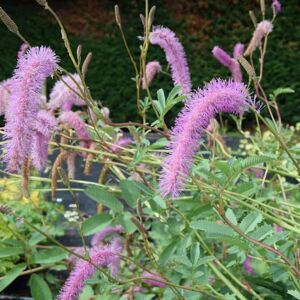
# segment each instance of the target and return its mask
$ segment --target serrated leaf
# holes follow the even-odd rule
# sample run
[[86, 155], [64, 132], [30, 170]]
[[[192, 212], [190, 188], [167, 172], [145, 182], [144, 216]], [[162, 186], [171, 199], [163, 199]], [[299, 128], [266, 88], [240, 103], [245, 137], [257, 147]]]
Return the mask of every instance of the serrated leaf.
[[202, 264], [207, 264], [207, 263], [212, 261], [216, 259], [216, 257], [212, 256], [205, 256], [201, 258], [200, 258], [197, 263], [197, 266], [204, 265]]
[[169, 101], [173, 99], [173, 98], [177, 96], [181, 89], [181, 86], [175, 86], [170, 92], [167, 98], [167, 101]]
[[288, 292], [287, 293], [297, 299], [300, 300], [300, 292], [296, 290], [288, 290]]
[[159, 260], [158, 259], [159, 264], [163, 266], [166, 265], [169, 260], [175, 251], [177, 246], [177, 242], [172, 241], [167, 247], [166, 246], [160, 255]]
[[105, 189], [101, 187], [97, 186], [91, 186], [86, 189], [85, 189], [84, 193], [92, 199], [97, 202], [100, 203], [116, 212], [120, 212], [119, 213], [123, 211], [123, 204], [111, 193]]
[[208, 233], [213, 233], [221, 235], [231, 236], [235, 236], [235, 234], [233, 230], [231, 228], [224, 224], [222, 225], [214, 223], [209, 221], [204, 220], [200, 220], [198, 221], [194, 221], [191, 223], [191, 227], [194, 229], [200, 230], [204, 231]]
[[8, 247], [6, 248], [0, 249], [0, 258], [10, 257], [11, 256], [18, 255], [24, 253], [24, 248], [22, 247]]
[[1, 292], [8, 286], [22, 273], [26, 266], [24, 263], [16, 265], [16, 266], [12, 269], [1, 279], [0, 284], [0, 292]]
[[225, 215], [226, 217], [232, 224], [236, 225], [238, 224], [237, 219], [232, 209], [230, 208], [229, 207], [226, 211]]
[[82, 226], [82, 230], [84, 235], [90, 235], [95, 233], [101, 230], [109, 224], [111, 223], [112, 219], [112, 217], [108, 214], [103, 214], [98, 214], [91, 217], [83, 222]]
[[36, 274], [32, 274], [30, 279], [29, 284], [31, 292], [31, 296], [33, 297], [33, 300], [52, 300], [52, 294], [50, 289], [48, 285], [44, 279], [40, 276]]
[[123, 197], [126, 201], [132, 208], [136, 207], [136, 205], [137, 201], [140, 196], [140, 191], [137, 186], [135, 182], [130, 180], [121, 180], [119, 184], [122, 191], [122, 195]]
[[32, 263], [37, 264], [50, 264], [55, 263], [62, 260], [67, 258], [68, 257], [68, 253], [64, 250], [60, 248], [56, 247], [52, 247], [54, 248], [44, 249], [39, 250], [32, 256], [31, 261]]
[[267, 224], [264, 225], [259, 227], [254, 231], [250, 234], [250, 238], [251, 237], [259, 241], [263, 240], [264, 239], [269, 235], [272, 233], [273, 233], [273, 229], [271, 225]]
[[242, 221], [240, 225], [240, 229], [246, 234], [254, 230], [257, 225], [261, 222], [262, 222], [263, 218], [262, 215], [256, 212], [251, 212], [253, 213], [248, 214]]

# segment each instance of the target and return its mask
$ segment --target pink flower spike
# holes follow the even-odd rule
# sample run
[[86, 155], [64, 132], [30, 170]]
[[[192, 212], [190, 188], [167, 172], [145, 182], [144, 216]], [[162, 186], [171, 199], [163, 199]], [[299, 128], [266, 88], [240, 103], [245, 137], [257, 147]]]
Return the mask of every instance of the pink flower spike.
[[35, 131], [33, 134], [33, 139], [31, 151], [31, 156], [33, 165], [39, 170], [43, 169], [46, 163], [48, 152], [48, 145], [52, 135], [56, 129], [57, 125], [57, 122], [54, 116], [53, 116], [48, 112], [44, 110], [38, 111], [37, 118], [35, 124]]
[[0, 116], [5, 114], [9, 99], [10, 93], [11, 78], [6, 80], [1, 82], [0, 85]]
[[84, 122], [77, 113], [71, 111], [67, 111], [67, 112], [62, 113], [59, 118], [60, 122], [63, 123], [71, 128], [75, 129], [76, 134], [80, 140], [80, 143], [81, 147], [85, 148], [89, 148], [90, 140], [90, 135]]
[[115, 153], [119, 153], [122, 152], [123, 148], [124, 148], [133, 143], [133, 140], [131, 138], [127, 137], [121, 137], [120, 139], [115, 142], [114, 143], [114, 144], [110, 146], [111, 151]]
[[199, 147], [199, 140], [204, 130], [206, 130], [210, 123], [217, 113], [224, 112], [240, 115], [246, 110], [248, 106], [249, 98], [246, 85], [242, 83], [229, 81], [218, 79], [214, 79], [202, 89], [199, 89], [191, 94], [185, 102], [185, 106], [177, 118], [175, 125], [171, 132], [171, 140], [168, 146], [170, 150], [170, 154], [164, 158], [162, 166], [162, 173], [159, 182], [160, 189], [162, 196], [172, 195], [171, 197], [176, 198], [184, 187], [193, 163], [193, 158]]
[[275, 14], [277, 15], [282, 9], [281, 3], [277, 0], [273, 0], [272, 4], [272, 8]]
[[171, 72], [172, 78], [174, 85], [178, 86], [182, 86], [180, 94], [187, 94], [191, 92], [192, 87], [188, 65], [185, 52], [183, 47], [179, 40], [176, 36], [174, 32], [167, 28], [161, 26], [153, 27], [153, 31], [150, 33], [149, 38], [150, 43], [158, 45], [163, 49], [165, 53], [166, 59], [171, 67]]
[[229, 67], [231, 63], [231, 59], [230, 55], [221, 48], [217, 46], [215, 46], [212, 51], [213, 56], [223, 65], [227, 67]]
[[262, 41], [264, 37], [265, 37], [272, 32], [273, 26], [272, 22], [267, 20], [264, 20], [257, 24], [256, 28], [254, 32], [251, 40], [244, 54], [246, 56], [250, 55], [253, 52], [258, 48]]
[[82, 86], [81, 80], [78, 74], [71, 74], [71, 76], [67, 75], [62, 76], [60, 80], [56, 82], [50, 94], [50, 100], [48, 104], [48, 107], [53, 110], [60, 108], [63, 111], [70, 111], [74, 105], [77, 106], [83, 106], [87, 104], [79, 97], [80, 91], [79, 87], [83, 88], [83, 84]]
[[[159, 62], [157, 61], [152, 61], [148, 63], [147, 62], [146, 69], [146, 75], [148, 87], [150, 86], [156, 74], [160, 72], [161, 70], [161, 66]], [[142, 87], [145, 91], [147, 88], [146, 82], [144, 77], [143, 76], [142, 83]]]
[[[145, 271], [144, 273], [143, 271], [142, 277], [146, 277], [150, 279], [143, 279], [144, 282], [153, 286], [162, 287], [160, 288], [165, 288], [166, 286], [166, 284], [160, 281], [166, 281], [162, 277], [154, 273], [152, 273]], [[159, 281], [157, 281], [158, 279]]]
[[244, 44], [241, 43], [237, 43], [234, 47], [233, 54], [233, 58], [238, 59], [239, 56], [243, 56], [244, 50], [244, 46], [245, 48]]
[[4, 128], [4, 137], [7, 142], [4, 146], [4, 160], [7, 164], [7, 169], [11, 172], [17, 171], [26, 159], [30, 157], [34, 130], [38, 112], [40, 109], [41, 101], [40, 92], [46, 78], [52, 74], [57, 67], [58, 60], [55, 54], [50, 48], [44, 47], [35, 47], [30, 49], [19, 59], [15, 73], [11, 81], [10, 87], [11, 93], [6, 112], [6, 124]]
[[22, 43], [18, 52], [17, 57], [19, 59], [23, 56], [29, 47], [26, 43]]
[[229, 66], [229, 70], [231, 71], [233, 81], [238, 82], [242, 82], [243, 80], [243, 78], [239, 62], [235, 59], [233, 59], [235, 58], [231, 59], [231, 62]]

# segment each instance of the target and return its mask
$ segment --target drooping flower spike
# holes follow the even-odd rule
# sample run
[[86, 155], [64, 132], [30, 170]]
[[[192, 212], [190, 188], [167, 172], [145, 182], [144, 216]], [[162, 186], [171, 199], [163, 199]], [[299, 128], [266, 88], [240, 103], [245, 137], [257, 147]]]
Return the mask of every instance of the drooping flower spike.
[[212, 51], [214, 57], [222, 64], [228, 68], [231, 72], [233, 80], [237, 82], [242, 82], [243, 80], [242, 74], [241, 70], [240, 65], [237, 59], [240, 55], [243, 55], [244, 45], [240, 43], [239, 43], [235, 45], [233, 53], [233, 58], [226, 52], [221, 48], [217, 46], [214, 47]]
[[48, 145], [53, 134], [57, 126], [57, 121], [54, 116], [52, 116], [48, 111], [42, 110], [38, 112], [37, 117], [35, 124], [35, 130], [33, 134], [33, 139], [31, 153], [32, 163], [38, 170], [42, 170], [46, 163], [48, 152]]
[[183, 47], [179, 40], [176, 36], [174, 32], [167, 28], [161, 26], [153, 27], [153, 30], [149, 36], [150, 43], [158, 45], [164, 50], [166, 58], [171, 68], [171, 73], [174, 84], [176, 86], [180, 85], [182, 88], [180, 92], [182, 94], [187, 94], [191, 92], [192, 87], [188, 65], [185, 52]]
[[[150, 278], [148, 279], [143, 279], [144, 282], [153, 286], [164, 288], [166, 287], [166, 284], [160, 281], [165, 281], [164, 280], [164, 278], [163, 278], [159, 275], [145, 271], [144, 273], [143, 271], [142, 277]], [[157, 281], [158, 279], [159, 281]]]
[[276, 15], [282, 10], [282, 8], [281, 3], [277, 0], [273, 0], [272, 2], [272, 6], [271, 4], [273, 10]]
[[84, 122], [77, 113], [71, 111], [67, 111], [67, 112], [62, 113], [59, 118], [59, 121], [64, 124], [74, 129], [76, 134], [79, 138], [81, 147], [85, 148], [89, 148], [90, 140], [91, 138], [86, 125]]
[[10, 100], [8, 103], [6, 113], [6, 124], [4, 128], [5, 133], [4, 136], [6, 142], [4, 146], [4, 160], [7, 164], [7, 169], [12, 172], [16, 172], [29, 156], [30, 158], [34, 133], [36, 128], [37, 116], [42, 102], [40, 95], [41, 90], [46, 78], [52, 74], [57, 67], [58, 60], [55, 54], [50, 48], [44, 47], [35, 47], [28, 50], [19, 60], [13, 77], [11, 81], [10, 90]]
[[252, 53], [258, 48], [262, 41], [264, 37], [265, 37], [272, 32], [273, 28], [273, 25], [271, 21], [265, 20], [257, 24], [255, 31], [254, 30], [252, 38], [244, 54], [246, 56], [250, 55]]
[[175, 199], [184, 187], [188, 177], [193, 162], [193, 158], [199, 147], [199, 142], [202, 132], [208, 127], [210, 122], [218, 112], [225, 112], [240, 115], [247, 109], [249, 100], [246, 86], [242, 83], [229, 81], [218, 79], [214, 79], [202, 89], [199, 89], [191, 94], [188, 98], [182, 111], [179, 115], [171, 132], [171, 140], [168, 146], [171, 153], [164, 158], [162, 172], [159, 183], [162, 196], [170, 195]]
[[142, 80], [142, 88], [145, 90], [150, 86], [156, 74], [160, 72], [161, 70], [161, 66], [159, 62], [157, 61], [150, 61], [152, 62], [148, 62], [146, 66], [146, 71], [147, 85], [144, 77]]
[[[89, 262], [81, 259], [77, 260], [76, 264], [74, 268], [69, 277], [62, 288], [56, 300], [75, 300], [80, 294], [84, 287], [85, 281], [92, 277], [95, 273], [97, 269], [94, 265], [98, 266], [99, 267], [109, 267], [113, 265], [113, 268], [116, 268], [116, 261], [118, 261], [119, 256], [123, 249], [123, 247], [119, 241], [112, 241], [111, 243], [103, 247], [96, 247], [91, 249], [89, 255], [93, 265]], [[118, 270], [113, 269], [114, 274], [116, 274]]]
[[114, 227], [110, 226], [107, 227], [102, 230], [94, 235], [92, 238], [91, 243], [92, 246], [97, 246], [101, 245], [101, 242], [108, 236], [114, 234], [120, 234], [122, 233], [124, 229], [121, 225], [118, 225]]
[[62, 76], [60, 80], [56, 82], [50, 94], [50, 100], [48, 104], [48, 107], [53, 110], [60, 108], [62, 111], [70, 111], [73, 106], [83, 106], [87, 104], [80, 97], [80, 91], [79, 87], [83, 88], [80, 78], [78, 74], [71, 74], [72, 78], [68, 75]]

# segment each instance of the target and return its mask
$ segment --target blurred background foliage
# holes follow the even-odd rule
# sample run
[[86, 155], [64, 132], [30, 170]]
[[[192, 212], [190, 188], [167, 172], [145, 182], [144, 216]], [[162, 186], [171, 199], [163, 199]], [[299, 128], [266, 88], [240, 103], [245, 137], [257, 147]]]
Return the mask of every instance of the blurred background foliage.
[[[49, 4], [53, 7], [61, 18], [70, 35], [70, 39], [74, 48], [79, 44], [83, 44], [83, 54], [93, 51], [93, 59], [89, 69], [87, 81], [91, 89], [93, 97], [109, 107], [113, 119], [119, 121], [139, 120], [136, 112], [135, 85], [131, 78], [134, 77], [133, 69], [122, 42], [119, 31], [115, 23], [114, 12], [114, 3], [120, 6], [123, 26], [129, 46], [137, 59], [139, 54], [139, 36], [143, 35], [139, 14], [144, 12], [144, 0], [121, 0], [117, 1], [105, 0], [48, 0]], [[157, 6], [154, 25], [164, 25], [174, 30], [185, 47], [191, 72], [194, 88], [201, 86], [215, 76], [228, 77], [229, 72], [212, 57], [211, 52], [214, 45], [219, 45], [231, 53], [235, 43], [240, 42], [247, 43], [251, 37], [253, 26], [248, 14], [248, 10], [253, 10], [260, 20], [259, 1], [255, 0], [224, 0], [220, 1], [210, 0], [152, 0], [149, 4]], [[282, 1], [283, 9], [275, 23], [275, 28], [269, 39], [269, 48], [266, 58], [263, 84], [268, 94], [278, 87], [292, 87], [296, 93], [281, 96], [279, 103], [284, 121], [290, 124], [300, 121], [300, 99], [299, 95], [300, 85], [299, 77], [300, 63], [299, 57], [300, 29], [300, 1], [296, 0]], [[61, 58], [62, 64], [70, 71], [74, 71], [62, 43], [59, 29], [50, 15], [33, 0], [2, 0], [1, 5], [17, 23], [21, 31], [32, 45], [50, 45]], [[8, 31], [3, 24], [0, 24], [0, 80], [10, 77], [16, 63], [16, 54], [20, 45], [19, 39]], [[161, 87], [168, 92], [172, 87], [170, 77], [160, 74], [155, 80], [152, 86], [152, 94]], [[167, 66], [162, 50], [157, 47], [150, 47], [148, 60], [158, 59], [165, 69]], [[267, 16], [272, 18], [272, 12], [270, 8], [271, 0], [266, 0], [266, 4], [269, 9]], [[169, 121], [173, 119], [175, 112], [169, 116]]]

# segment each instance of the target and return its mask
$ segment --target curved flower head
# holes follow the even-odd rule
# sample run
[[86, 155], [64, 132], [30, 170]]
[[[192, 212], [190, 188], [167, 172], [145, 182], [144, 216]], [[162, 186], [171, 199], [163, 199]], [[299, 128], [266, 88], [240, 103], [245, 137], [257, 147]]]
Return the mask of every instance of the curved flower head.
[[146, 90], [148, 85], [148, 87], [150, 86], [153, 79], [154, 79], [155, 75], [161, 71], [161, 66], [159, 62], [157, 61], [150, 61], [152, 62], [148, 62], [146, 66], [146, 71], [147, 85], [145, 79], [143, 76], [142, 83], [142, 87], [145, 91]]
[[70, 111], [74, 105], [77, 106], [83, 106], [87, 104], [77, 95], [81, 93], [78, 85], [83, 89], [82, 83], [80, 78], [78, 74], [71, 74], [71, 76], [67, 75], [62, 76], [60, 80], [56, 82], [50, 94], [50, 100], [48, 105], [50, 109], [57, 109], [61, 108], [62, 111]]
[[221, 48], [219, 46], [215, 46], [212, 51], [213, 56], [222, 64], [227, 67], [229, 67], [230, 63], [231, 63], [231, 59], [230, 55]]
[[[150, 279], [143, 279], [144, 282], [150, 284], [150, 285], [159, 287], [164, 288], [166, 287], [166, 284], [160, 281], [166, 281], [162, 277], [154, 273], [152, 273], [145, 271], [144, 273], [143, 271], [142, 277], [147, 277]], [[159, 281], [157, 281], [158, 279]]]
[[80, 146], [84, 148], [88, 148], [90, 143], [90, 135], [87, 129], [87, 126], [77, 113], [71, 111], [67, 111], [67, 112], [62, 113], [59, 118], [60, 122], [74, 129], [76, 134], [80, 140]]
[[111, 245], [103, 247], [92, 248], [89, 254], [92, 261], [94, 265], [84, 260], [79, 259], [76, 263], [74, 268], [71, 273], [69, 277], [66, 281], [59, 294], [57, 300], [75, 300], [84, 288], [85, 281], [90, 278], [95, 274], [97, 268], [93, 265], [100, 267], [107, 267], [114, 262], [114, 261], [119, 254]]
[[250, 258], [252, 257], [247, 256], [243, 264], [244, 265], [244, 269], [246, 273], [250, 275], [253, 274], [253, 270], [251, 266], [252, 259]]
[[272, 3], [272, 8], [275, 14], [277, 15], [282, 9], [281, 3], [277, 0], [273, 0]]
[[264, 37], [265, 37], [272, 32], [273, 28], [273, 25], [271, 21], [265, 20], [257, 24], [256, 28], [254, 32], [251, 40], [244, 54], [246, 56], [250, 55], [251, 53], [255, 51], [257, 47], [259, 47], [260, 44]]
[[120, 267], [121, 261], [120, 254], [123, 252], [124, 248], [124, 241], [120, 238], [114, 238], [111, 242], [109, 246], [113, 254], [114, 254], [111, 262], [109, 265], [109, 267], [111, 274], [112, 277], [116, 277], [119, 273], [120, 271]]
[[248, 94], [246, 86], [242, 83], [222, 80], [220, 79], [214, 79], [202, 89], [199, 89], [191, 94], [185, 103], [185, 106], [177, 118], [175, 125], [171, 132], [171, 140], [168, 146], [170, 150], [170, 154], [164, 158], [162, 172], [160, 179], [160, 191], [163, 196], [170, 195], [174, 198], [177, 197], [185, 185], [187, 178], [193, 162], [193, 158], [199, 147], [199, 140], [203, 131], [209, 126], [211, 119], [213, 119], [217, 113], [222, 112], [231, 113], [241, 115], [246, 109], [248, 105]]
[[238, 63], [237, 59], [232, 58], [231, 61], [229, 68], [229, 69], [231, 72], [233, 81], [238, 82], [242, 82], [243, 80], [243, 78], [239, 62]]
[[33, 138], [31, 152], [31, 156], [33, 165], [39, 170], [43, 169], [45, 165], [47, 159], [48, 151], [48, 145], [52, 135], [57, 127], [57, 122], [54, 116], [52, 116], [48, 111], [42, 110], [38, 112], [37, 117], [35, 124], [35, 130], [33, 134]]
[[122, 152], [123, 148], [124, 148], [129, 145], [133, 143], [133, 140], [131, 138], [127, 137], [121, 137], [109, 147], [113, 153], [118, 153]]
[[243, 46], [245, 45], [241, 43], [237, 43], [234, 47], [233, 54], [233, 58], [238, 59], [239, 56], [243, 56], [245, 46]]
[[164, 50], [166, 58], [171, 67], [171, 73], [174, 85], [178, 85], [182, 86], [180, 94], [186, 94], [190, 92], [192, 88], [189, 70], [185, 52], [183, 47], [173, 31], [164, 27], [159, 26], [155, 27], [151, 33], [150, 32], [149, 39], [151, 44], [157, 44]]
[[13, 77], [10, 86], [10, 100], [8, 103], [6, 113], [6, 124], [4, 129], [5, 133], [4, 138], [8, 141], [4, 146], [4, 160], [7, 164], [7, 169], [12, 172], [18, 170], [25, 160], [30, 157], [31, 149], [37, 116], [42, 101], [40, 95], [41, 89], [46, 78], [52, 74], [57, 67], [57, 58], [55, 54], [50, 48], [44, 47], [35, 47], [28, 50], [19, 60]]
[[19, 59], [23, 56], [29, 47], [26, 43], [22, 43], [20, 47], [18, 52], [17, 57]]

